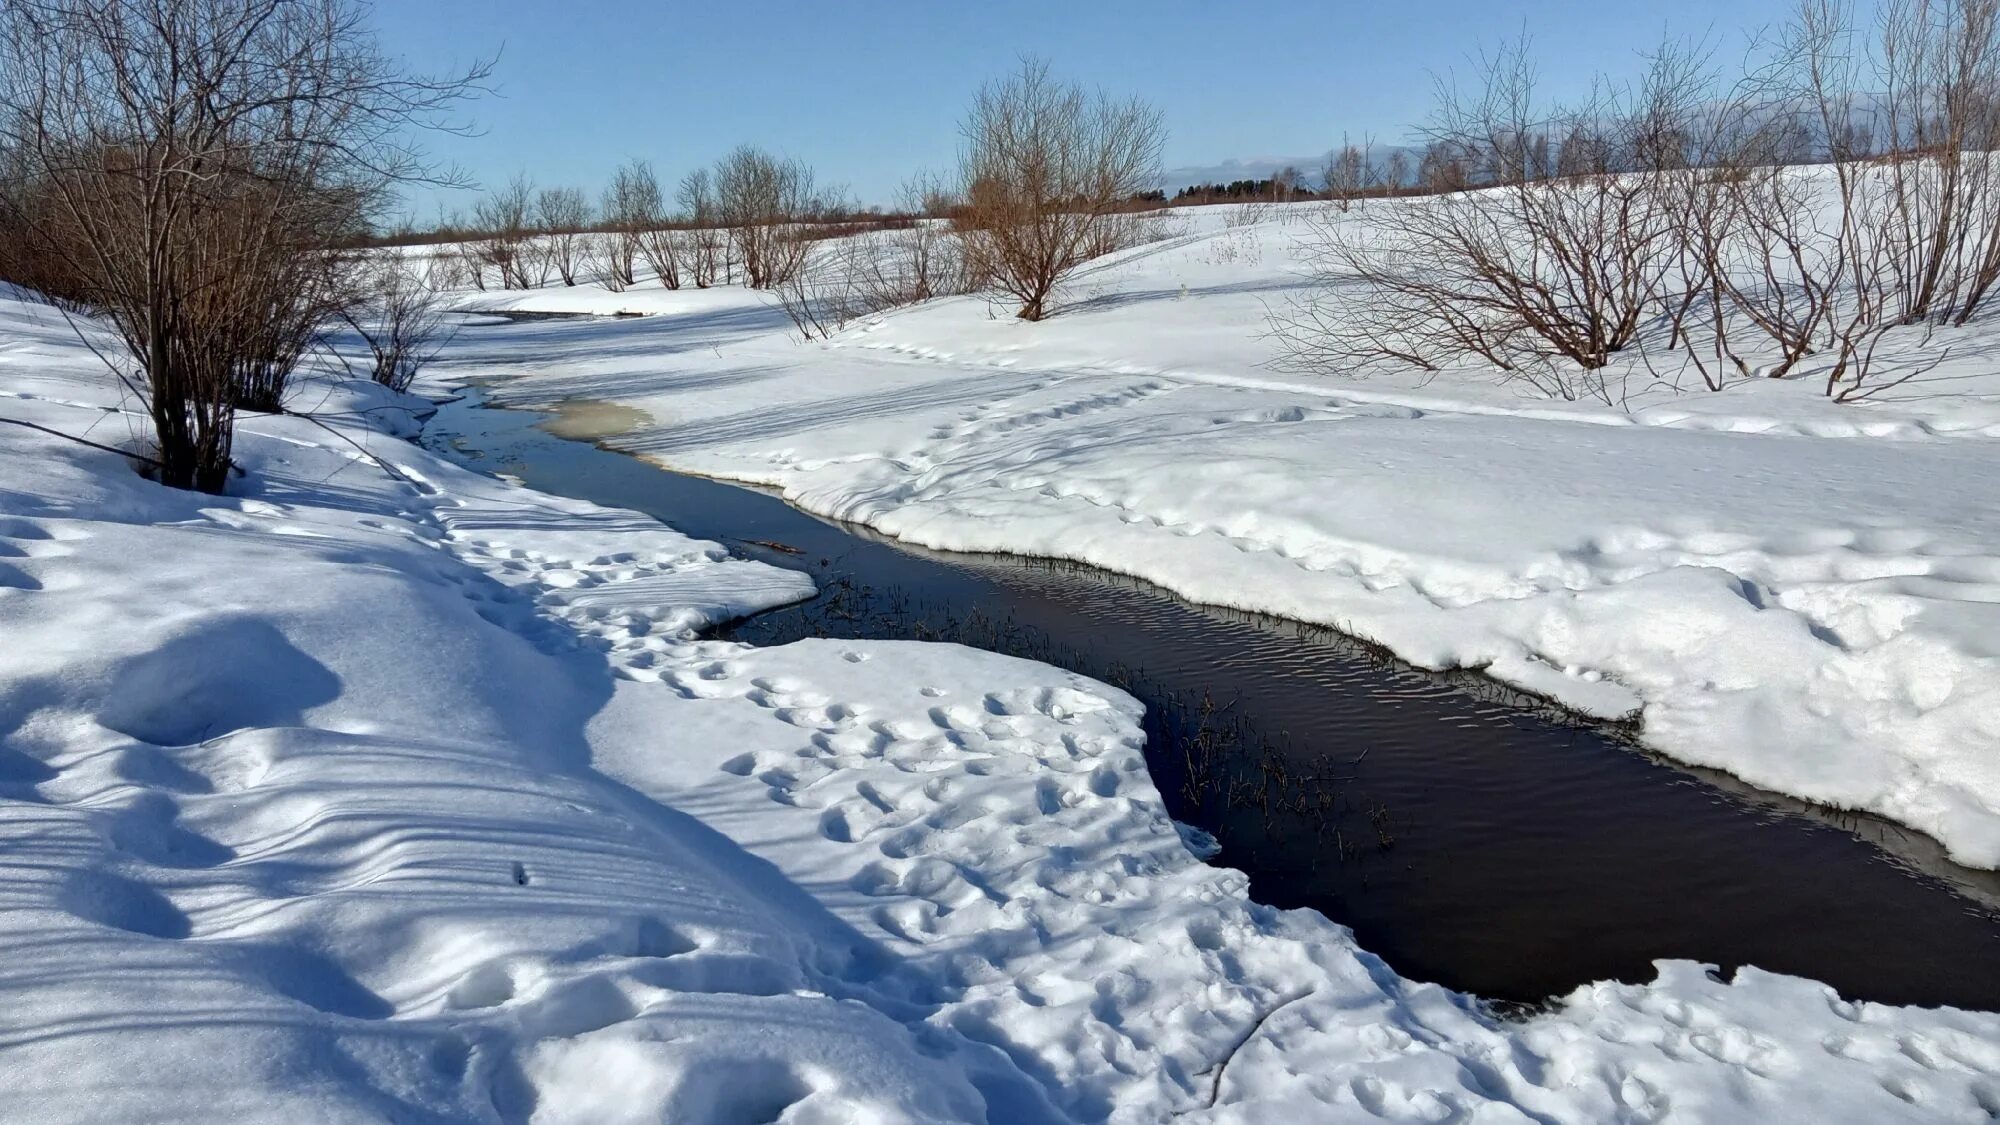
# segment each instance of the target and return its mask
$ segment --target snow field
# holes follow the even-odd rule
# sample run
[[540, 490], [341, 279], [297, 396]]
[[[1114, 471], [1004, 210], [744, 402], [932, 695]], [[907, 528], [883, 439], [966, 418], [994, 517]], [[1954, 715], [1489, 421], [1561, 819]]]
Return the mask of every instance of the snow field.
[[[1976, 1121], [2000, 1111], [2000, 1016], [1848, 1004], [1818, 984], [1746, 970], [1729, 983], [1675, 962], [1651, 986], [1592, 985], [1532, 1021], [1502, 1023], [1469, 998], [1401, 979], [1321, 916], [1250, 904], [1240, 875], [1191, 856], [1145, 773], [1133, 700], [1063, 671], [950, 646], [808, 642], [765, 650], [698, 639], [696, 626], [806, 595], [809, 584], [632, 515], [541, 495], [469, 473], [381, 432], [407, 430], [408, 404], [348, 385], [328, 390], [329, 409], [364, 411], [376, 425], [247, 419], [238, 442], [248, 472], [229, 498], [170, 492], [138, 479], [118, 457], [0, 425], [0, 938], [2, 1118], [29, 1121], [534, 1121], [873, 1122], [1106, 1120]], [[46, 310], [0, 305], [0, 406], [5, 415], [114, 441], [124, 436], [116, 387]]]
[[636, 320], [467, 329], [444, 359], [445, 376], [487, 377], [498, 401], [533, 406], [576, 397], [614, 402], [652, 418], [611, 443], [672, 467], [775, 486], [796, 504], [931, 548], [1022, 553], [1077, 560], [1145, 578], [1199, 601], [1326, 623], [1366, 637], [1425, 667], [1473, 667], [1596, 716], [1637, 715], [1653, 747], [1804, 799], [1880, 813], [1937, 837], [1962, 864], [2000, 866], [2000, 405], [1991, 326], [1963, 330], [1939, 370], [1873, 403], [1829, 404], [1811, 375], [1679, 395], [1641, 370], [1613, 373], [1632, 391], [1629, 410], [1527, 397], [1489, 372], [1317, 379], [1272, 375], [1265, 310], [1299, 293], [1303, 221], [1284, 208], [1241, 223], [1230, 208], [1198, 208], [1186, 233], [1087, 267], [1063, 316], [1030, 326], [976, 297], [943, 300], [858, 323], [826, 344], [801, 345], [754, 293], [571, 290], [477, 295], [470, 305], [653, 313]]

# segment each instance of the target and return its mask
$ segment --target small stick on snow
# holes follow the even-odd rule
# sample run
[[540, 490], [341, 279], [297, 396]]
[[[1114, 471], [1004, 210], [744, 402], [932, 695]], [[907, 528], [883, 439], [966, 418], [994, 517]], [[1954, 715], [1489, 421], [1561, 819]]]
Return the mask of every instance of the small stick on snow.
[[1312, 989], [1295, 995], [1275, 1006], [1256, 1021], [1239, 1041], [1219, 1062], [1214, 1069], [1214, 1078], [1205, 1109], [1212, 1109], [1216, 1104], [1228, 1066], [1238, 1054], [1254, 1040], [1268, 1021], [1286, 1008], [1315, 994], [1318, 989]]

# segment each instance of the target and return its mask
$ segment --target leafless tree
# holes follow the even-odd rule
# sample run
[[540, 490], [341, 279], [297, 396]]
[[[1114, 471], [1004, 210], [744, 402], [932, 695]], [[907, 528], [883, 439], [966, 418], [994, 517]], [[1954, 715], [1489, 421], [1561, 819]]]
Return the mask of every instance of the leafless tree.
[[1156, 186], [1164, 131], [1159, 111], [1137, 100], [1117, 101], [1053, 79], [1045, 62], [1028, 59], [1014, 77], [982, 87], [962, 125], [959, 189], [963, 202], [956, 219], [972, 266], [1019, 303], [1018, 317], [1035, 322], [1052, 313], [1051, 296], [1069, 274], [1092, 257], [1117, 248], [1138, 228], [1120, 210], [1133, 195]]
[[1456, 145], [1444, 140], [1433, 139], [1427, 143], [1419, 158], [1416, 174], [1418, 184], [1425, 192], [1438, 193], [1462, 191], [1472, 185], [1472, 175], [1467, 157]]
[[760, 289], [778, 286], [799, 271], [806, 261], [808, 240], [799, 226], [815, 220], [824, 207], [815, 192], [813, 172], [797, 160], [779, 158], [751, 146], [741, 146], [717, 163], [714, 175], [716, 211], [745, 269], [747, 285]]
[[588, 242], [586, 229], [592, 221], [591, 206], [582, 190], [572, 187], [552, 187], [541, 190], [536, 196], [535, 215], [540, 244], [547, 261], [566, 286], [576, 286], [585, 259]]
[[372, 360], [370, 375], [373, 381], [398, 392], [407, 391], [416, 374], [450, 339], [445, 306], [435, 277], [417, 268], [400, 253], [390, 248], [365, 255], [352, 266], [360, 282], [361, 302], [343, 310], [343, 317], [369, 349]]
[[1301, 190], [1311, 190], [1303, 188], [1305, 174], [1295, 166], [1287, 165], [1275, 171], [1271, 176], [1273, 202], [1285, 203], [1293, 201]]
[[1336, 209], [1343, 212], [1347, 211], [1355, 200], [1362, 198], [1375, 186], [1379, 178], [1369, 154], [1373, 144], [1366, 137], [1359, 146], [1348, 142], [1344, 137], [1341, 147], [1329, 153], [1322, 171], [1322, 186]]
[[1605, 397], [1608, 393], [1597, 371], [1638, 338], [1672, 261], [1673, 217], [1638, 166], [1648, 159], [1646, 123], [1622, 90], [1604, 87], [1581, 105], [1547, 110], [1537, 101], [1535, 73], [1523, 41], [1487, 57], [1477, 87], [1469, 94], [1442, 80], [1427, 155], [1434, 178], [1477, 173], [1478, 188], [1409, 199], [1356, 222], [1321, 222], [1317, 247], [1324, 288], [1280, 318], [1276, 328], [1292, 364], [1311, 369], [1357, 370], [1385, 362], [1434, 370], [1467, 360], [1488, 362], [1552, 395]]
[[317, 316], [329, 290], [325, 248], [357, 232], [395, 181], [443, 177], [409, 145], [413, 127], [438, 125], [487, 73], [483, 64], [446, 79], [414, 76], [381, 51], [348, 0], [8, 0], [0, 5], [0, 148], [14, 154], [38, 187], [34, 235], [63, 259], [92, 305], [120, 331], [138, 369], [127, 381], [146, 401], [164, 483], [219, 492], [228, 475], [235, 410], [247, 396], [281, 395], [302, 323]]
[[643, 234], [655, 221], [661, 210], [659, 185], [649, 163], [635, 159], [619, 166], [603, 193], [599, 212], [608, 237], [599, 248], [607, 283], [621, 290], [636, 281], [635, 266]]
[[958, 206], [940, 177], [923, 173], [902, 185], [897, 196], [897, 210], [919, 217], [904, 227], [843, 239], [845, 268], [858, 287], [860, 304], [873, 311], [922, 302], [935, 297], [969, 292], [972, 286], [960, 240], [951, 232], [948, 217]]
[[532, 210], [535, 193], [532, 181], [523, 172], [474, 206], [474, 219], [484, 236], [473, 245], [481, 266], [494, 268], [504, 289], [525, 289], [533, 287], [530, 282], [529, 244], [532, 236]]
[[1412, 176], [1408, 154], [1398, 147], [1390, 151], [1385, 159], [1381, 178], [1383, 194], [1392, 195], [1409, 187]]
[[722, 270], [727, 236], [723, 228], [710, 171], [703, 168], [687, 173], [678, 186], [677, 199], [690, 224], [685, 259], [692, 279], [697, 288], [706, 289], [715, 284]]

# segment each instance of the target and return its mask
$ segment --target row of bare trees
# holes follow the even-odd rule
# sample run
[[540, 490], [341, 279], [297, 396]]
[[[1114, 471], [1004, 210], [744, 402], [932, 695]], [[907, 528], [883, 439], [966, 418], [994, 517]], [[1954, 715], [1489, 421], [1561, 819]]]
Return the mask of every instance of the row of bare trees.
[[1053, 77], [1045, 63], [1030, 58], [1013, 77], [981, 87], [963, 124], [961, 157], [954, 176], [920, 175], [903, 187], [893, 217], [868, 226], [843, 221], [852, 211], [802, 163], [746, 145], [682, 178], [670, 200], [649, 163], [634, 159], [617, 170], [594, 210], [580, 190], [537, 187], [520, 176], [478, 204], [472, 222], [483, 234], [464, 243], [460, 277], [468, 284], [517, 289], [595, 281], [617, 291], [638, 283], [641, 264], [666, 289], [734, 283], [771, 292], [807, 338], [825, 335], [855, 316], [954, 293], [987, 290], [1010, 299], [1019, 318], [1038, 321], [1054, 312], [1056, 291], [1082, 264], [1140, 241], [1145, 220], [1128, 207], [1131, 199], [1156, 187], [1164, 133], [1159, 111], [1137, 100], [1115, 100]]
[[681, 179], [670, 199], [648, 163], [624, 165], [596, 204], [575, 187], [539, 188], [521, 176], [481, 201], [462, 253], [428, 263], [395, 249], [360, 252], [397, 184], [456, 182], [409, 145], [414, 130], [452, 127], [447, 114], [484, 81], [485, 65], [446, 78], [410, 74], [377, 47], [354, 0], [8, 0], [0, 5], [0, 271], [110, 322], [125, 339], [132, 364], [107, 357], [147, 407], [161, 479], [176, 486], [219, 491], [227, 480], [237, 411], [283, 409], [287, 382], [306, 353], [341, 323], [360, 335], [377, 381], [402, 390], [444, 334], [440, 287], [636, 284], [641, 266], [667, 288], [735, 282], [774, 292], [810, 337], [857, 313], [980, 288], [1006, 295], [1030, 321], [1051, 314], [1055, 290], [1081, 263], [1131, 243], [1136, 229], [1120, 204], [1155, 181], [1161, 134], [1157, 112], [1055, 81], [1038, 61], [981, 91], [964, 126], [965, 151], [956, 177], [913, 180], [901, 205], [910, 215], [867, 228], [831, 222], [849, 213], [802, 163], [746, 146]]
[[558, 278], [566, 287], [593, 280], [618, 291], [637, 283], [640, 262], [664, 288], [679, 289], [685, 281], [699, 288], [734, 282], [739, 271], [749, 288], [776, 289], [802, 269], [815, 228], [845, 209], [834, 196], [819, 191], [809, 166], [745, 145], [729, 153], [712, 168], [700, 168], [682, 178], [670, 201], [650, 163], [635, 159], [618, 168], [595, 208], [582, 190], [572, 187], [537, 187], [523, 174], [477, 203], [472, 221], [482, 235], [463, 244], [464, 280], [482, 289], [491, 282], [505, 289], [536, 289]]
[[[1319, 290], [1275, 319], [1292, 366], [1340, 373], [1387, 366], [1433, 370], [1484, 362], [1559, 397], [1613, 397], [1606, 372], [1623, 353], [1657, 377], [1692, 369], [1709, 388], [1755, 373], [1782, 378], [1808, 362], [1823, 368], [1827, 394], [1846, 401], [1867, 396], [1926, 371], [1941, 359], [1930, 329], [1967, 323], [1987, 305], [2000, 264], [2000, 0], [1884, 0], [1866, 26], [1843, 0], [1803, 0], [1791, 21], [1757, 50], [1741, 75], [1725, 79], [1702, 47], [1669, 43], [1651, 56], [1643, 79], [1626, 87], [1600, 82], [1593, 96], [1563, 107], [1543, 104], [1524, 42], [1489, 56], [1470, 91], [1442, 82], [1424, 153], [1428, 176], [1454, 178], [1459, 188], [1325, 216], [1313, 248]], [[1360, 193], [1384, 180], [1347, 148], [1328, 175]]]
[[484, 65], [445, 78], [411, 74], [381, 51], [350, 0], [8, 0], [0, 5], [0, 203], [5, 227], [21, 240], [10, 257], [14, 281], [46, 287], [116, 328], [130, 355], [105, 357], [146, 407], [155, 443], [150, 457], [165, 484], [219, 492], [227, 481], [237, 410], [278, 410], [290, 373], [329, 318], [366, 300], [340, 247], [370, 224], [395, 184], [449, 179], [409, 144], [413, 129], [450, 127], [448, 115], [485, 77]]
[[795, 325], [806, 338], [823, 337], [851, 318], [952, 293], [987, 291], [1007, 298], [1020, 320], [1039, 321], [1055, 312], [1058, 289], [1085, 263], [1143, 241], [1145, 217], [1130, 212], [1128, 200], [1157, 186], [1164, 129], [1158, 110], [1138, 100], [1116, 100], [1053, 77], [1045, 62], [1030, 58], [1013, 77], [982, 86], [961, 126], [961, 153], [954, 180], [921, 175], [904, 186], [899, 207], [923, 218], [892, 233], [848, 240], [815, 256], [809, 250], [774, 288]]

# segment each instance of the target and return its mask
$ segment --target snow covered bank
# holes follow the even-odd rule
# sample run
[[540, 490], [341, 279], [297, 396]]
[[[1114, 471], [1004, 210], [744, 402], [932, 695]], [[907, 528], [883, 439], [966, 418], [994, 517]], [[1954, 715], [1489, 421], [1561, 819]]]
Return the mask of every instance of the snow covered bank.
[[[1586, 987], [1552, 1013], [1519, 1025], [1495, 1021], [1467, 998], [1399, 979], [1323, 917], [1253, 906], [1237, 873], [1200, 865], [1181, 842], [1144, 770], [1131, 699], [1058, 670], [947, 646], [810, 642], [765, 651], [694, 638], [692, 627], [805, 594], [805, 581], [627, 514], [548, 497], [473, 475], [347, 417], [331, 422], [369, 452], [298, 419], [247, 419], [238, 442], [248, 472], [229, 498], [173, 493], [138, 479], [118, 457], [0, 424], [0, 943], [1, 1117], [12, 1120], [915, 1122], [1389, 1120], [1981, 1121], [2000, 1108], [2000, 1016], [1846, 1003], [1821, 985], [1744, 970], [1732, 983], [1671, 963], [1655, 985]], [[0, 414], [114, 442], [126, 436], [117, 387], [47, 311], [0, 304]], [[326, 404], [402, 430], [404, 405], [343, 385]]]
[[1193, 232], [1091, 267], [1061, 318], [1028, 326], [973, 297], [943, 301], [855, 326], [828, 345], [801, 345], [752, 294], [571, 291], [479, 296], [480, 303], [655, 312], [637, 320], [467, 331], [449, 354], [453, 374], [489, 378], [500, 401], [539, 405], [574, 395], [635, 406], [654, 420], [613, 443], [676, 467], [777, 486], [799, 505], [939, 549], [1007, 551], [1074, 559], [1147, 578], [1198, 600], [1336, 625], [1381, 642], [1419, 665], [1474, 667], [1596, 715], [1641, 714], [1649, 743], [1677, 757], [1819, 802], [1874, 811], [1937, 836], [1962, 863], [2000, 866], [2000, 397], [1993, 329], [1967, 329], [1944, 367], [1871, 403], [1838, 407], [1805, 382], [1745, 382], [1722, 394], [1676, 394], [1632, 371], [1630, 411], [1531, 399], [1476, 372], [1435, 379], [1312, 380], [1271, 375], [1264, 309], [1295, 288], [1296, 221], [1285, 214], [1243, 225], [1217, 207], [1199, 212]]

